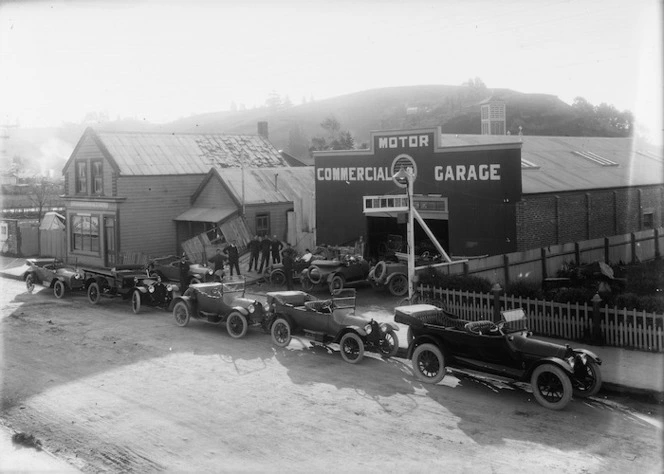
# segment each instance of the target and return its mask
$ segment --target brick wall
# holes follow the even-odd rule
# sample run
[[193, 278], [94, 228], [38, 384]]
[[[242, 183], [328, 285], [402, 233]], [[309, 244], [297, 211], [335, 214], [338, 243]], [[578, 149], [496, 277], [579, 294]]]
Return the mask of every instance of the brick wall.
[[581, 192], [574, 192], [554, 194], [525, 195], [517, 207], [517, 246], [519, 251], [547, 246], [634, 232], [644, 230], [643, 212], [653, 212], [654, 227], [663, 226], [664, 186], [660, 185]]

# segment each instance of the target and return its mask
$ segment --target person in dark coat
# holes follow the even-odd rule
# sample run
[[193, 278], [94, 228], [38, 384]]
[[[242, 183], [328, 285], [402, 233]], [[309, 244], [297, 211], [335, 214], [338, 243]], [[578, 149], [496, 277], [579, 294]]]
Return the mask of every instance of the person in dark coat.
[[286, 279], [286, 285], [288, 290], [293, 290], [293, 268], [295, 260], [297, 256], [297, 252], [292, 247], [290, 243], [287, 243], [286, 248], [280, 253], [283, 259], [284, 271]]
[[271, 251], [273, 264], [281, 263], [281, 252], [284, 247], [282, 242], [278, 239], [276, 235], [274, 235], [271, 244]]
[[179, 268], [180, 284], [182, 293], [184, 293], [188, 287], [189, 283], [189, 277], [190, 263], [185, 253], [183, 253], [181, 259], [179, 263]]
[[269, 236], [265, 235], [261, 243], [261, 258], [260, 269], [257, 271], [262, 274], [264, 266], [265, 268], [269, 267], [270, 262], [271, 242]]
[[214, 256], [209, 259], [209, 262], [214, 264], [213, 270], [215, 275], [219, 277], [220, 280], [223, 280], [224, 274], [224, 268], [227, 257], [224, 255], [222, 255], [221, 249], [217, 248]]
[[230, 276], [233, 277], [233, 270], [234, 268], [237, 272], [238, 277], [241, 275], [239, 267], [239, 251], [236, 245], [234, 239], [224, 250], [224, 252], [228, 257], [229, 266], [230, 270]]
[[261, 244], [260, 246], [260, 239], [258, 235], [256, 235], [248, 242], [248, 248], [250, 252], [250, 256], [249, 265], [248, 271], [252, 271], [252, 267], [256, 271], [258, 270], [259, 258]]

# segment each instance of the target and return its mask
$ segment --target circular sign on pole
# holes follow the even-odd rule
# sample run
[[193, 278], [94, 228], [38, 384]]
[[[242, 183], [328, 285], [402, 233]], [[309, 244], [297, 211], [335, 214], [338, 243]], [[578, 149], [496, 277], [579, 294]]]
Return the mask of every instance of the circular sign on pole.
[[417, 175], [417, 168], [414, 159], [410, 155], [404, 154], [399, 154], [393, 161], [391, 166], [392, 178], [396, 185], [402, 188], [408, 188], [408, 180], [400, 171], [410, 171], [413, 181]]

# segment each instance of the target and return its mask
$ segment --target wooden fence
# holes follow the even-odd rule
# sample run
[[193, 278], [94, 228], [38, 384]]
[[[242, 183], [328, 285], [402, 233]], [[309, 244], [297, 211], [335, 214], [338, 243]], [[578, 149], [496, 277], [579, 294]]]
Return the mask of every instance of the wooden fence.
[[664, 244], [664, 227], [626, 234], [558, 245], [512, 253], [456, 262], [438, 267], [439, 271], [452, 275], [464, 274], [485, 278], [494, 283], [499, 283], [504, 289], [511, 283], [522, 280], [540, 283], [546, 278], [556, 276], [556, 272], [567, 262], [573, 262], [577, 264], [599, 261], [609, 264], [622, 262], [626, 264], [652, 260], [661, 256], [661, 251]]
[[[581, 342], [591, 340], [594, 305], [571, 303], [557, 303], [548, 301], [501, 295], [500, 302], [502, 310], [522, 308], [528, 317], [529, 328], [533, 334]], [[654, 314], [641, 311], [604, 307], [597, 308], [599, 314], [603, 345], [627, 348], [645, 351], [664, 352], [664, 314]], [[420, 286], [418, 292], [430, 298], [441, 300], [452, 313], [470, 321], [493, 319], [493, 307], [494, 295], [481, 293], [450, 290]]]

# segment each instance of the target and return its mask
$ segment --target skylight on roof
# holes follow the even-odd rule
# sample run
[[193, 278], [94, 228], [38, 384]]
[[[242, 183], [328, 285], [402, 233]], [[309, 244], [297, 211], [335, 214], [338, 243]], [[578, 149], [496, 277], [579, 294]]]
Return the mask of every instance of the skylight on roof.
[[541, 167], [540, 166], [534, 163], [523, 158], [521, 158], [521, 168], [524, 169], [538, 169]]
[[571, 151], [575, 154], [593, 162], [602, 166], [618, 166], [618, 163], [615, 162], [594, 153], [589, 151]]

